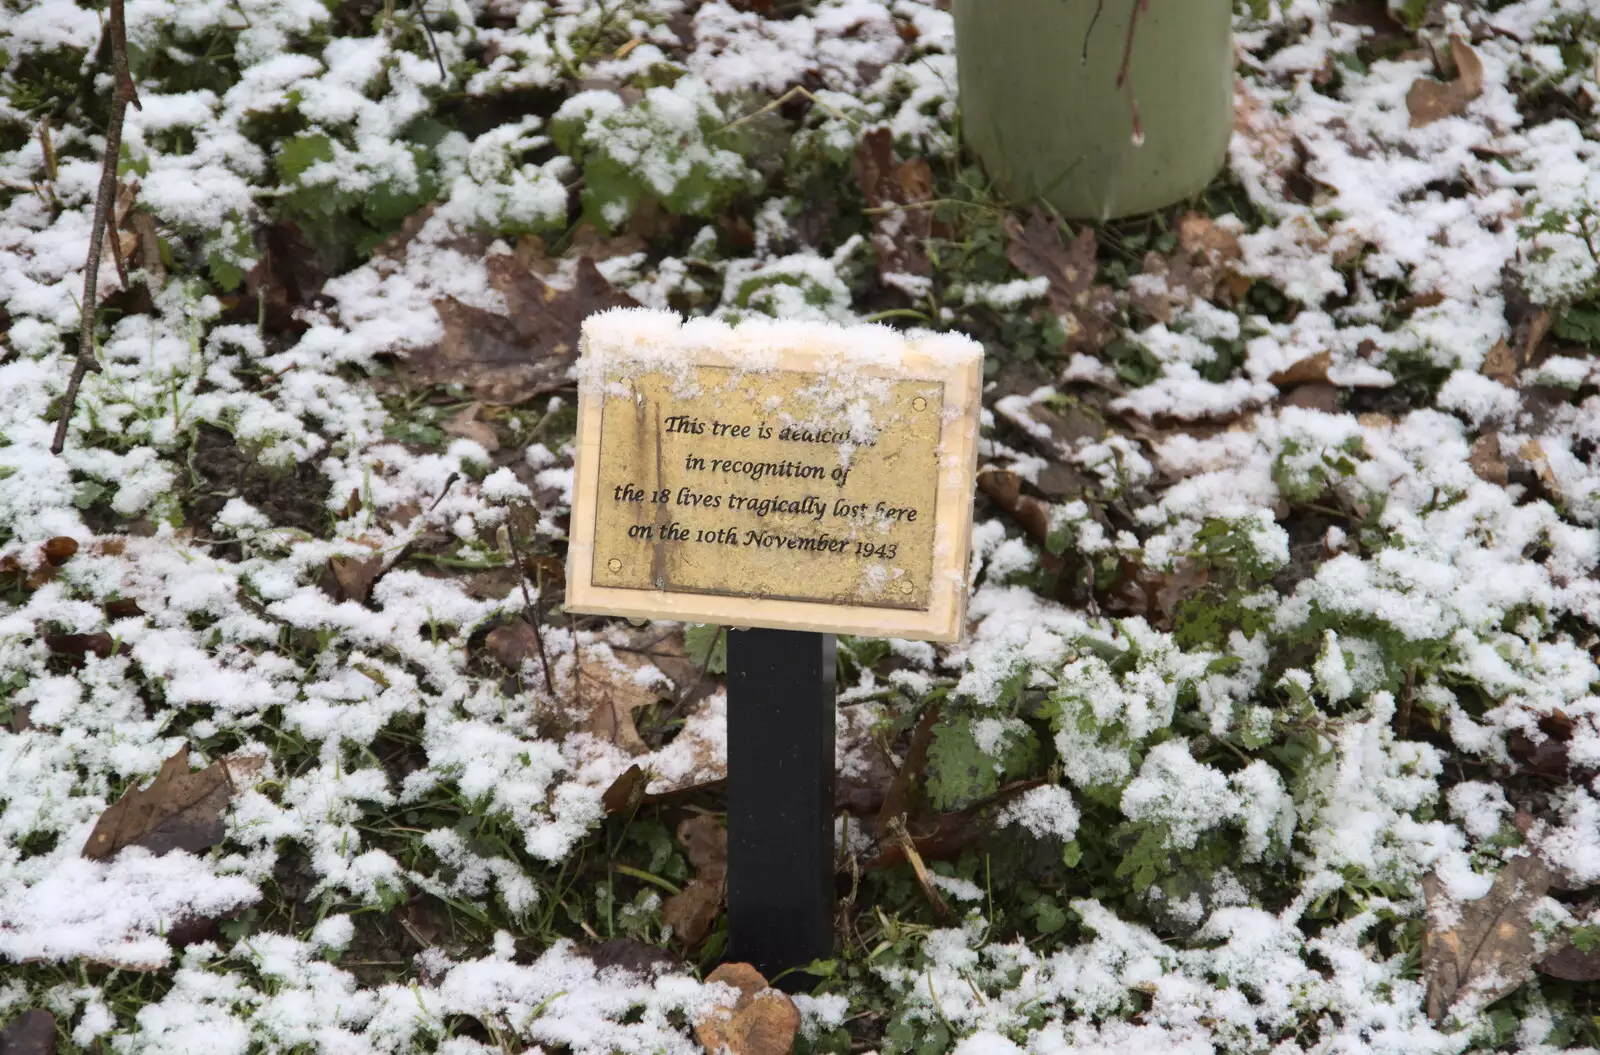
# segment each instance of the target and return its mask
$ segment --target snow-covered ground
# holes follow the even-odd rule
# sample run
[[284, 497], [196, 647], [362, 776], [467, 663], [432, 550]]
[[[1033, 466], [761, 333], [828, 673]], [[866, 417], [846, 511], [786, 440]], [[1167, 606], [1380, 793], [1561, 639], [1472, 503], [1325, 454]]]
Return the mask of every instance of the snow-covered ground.
[[[1043, 312], [1049, 284], [1036, 276], [872, 275], [879, 241], [818, 222], [799, 190], [807, 165], [837, 186], [865, 133], [886, 126], [901, 154], [953, 172], [958, 151], [952, 18], [932, 0], [824, 0], [783, 6], [676, 0], [444, 0], [401, 7], [297, 0], [127, 0], [141, 108], [128, 111], [122, 167], [167, 254], [131, 259], [133, 298], [108, 262], [101, 270], [101, 371], [85, 379], [62, 456], [49, 453], [76, 328], [110, 75], [94, 59], [105, 15], [83, 0], [1, 3], [0, 152], [0, 550], [10, 562], [0, 624], [0, 914], [0, 1018], [45, 1006], [79, 1049], [125, 1052], [697, 1051], [686, 1022], [730, 997], [680, 971], [652, 979], [599, 969], [571, 944], [528, 947], [604, 820], [603, 793], [634, 763], [668, 790], [721, 775], [723, 695], [702, 698], [665, 743], [597, 734], [567, 689], [579, 677], [636, 688], [683, 678], [634, 660], [635, 629], [543, 611], [548, 681], [531, 657], [517, 681], [484, 659], [483, 635], [542, 597], [466, 575], [505, 566], [519, 510], [540, 510], [529, 543], [557, 553], [571, 493], [570, 394], [542, 395], [486, 433], [460, 425], [418, 443], [391, 357], [434, 348], [448, 335], [436, 302], [514, 312], [484, 261], [546, 238], [551, 288], [577, 283], [578, 257], [560, 255], [571, 203], [628, 233], [595, 255], [608, 282], [646, 306], [851, 323], [906, 311], [943, 328]], [[892, 679], [866, 672], [854, 698], [914, 700], [943, 677], [992, 755], [1024, 730], [1018, 699], [1046, 700], [1058, 771], [1004, 814], [1034, 838], [1113, 858], [1123, 852], [1092, 807], [1167, 856], [1199, 853], [1211, 880], [1178, 898], [1155, 863], [1144, 902], [1076, 897], [1072, 941], [993, 935], [979, 885], [947, 877], [950, 898], [973, 914], [869, 975], [893, 1008], [886, 1050], [939, 1035], [963, 1053], [1552, 1051], [1594, 1036], [1582, 994], [1537, 980], [1485, 1013], [1465, 986], [1453, 1018], [1430, 1020], [1417, 947], [1515, 855], [1538, 852], [1568, 893], [1600, 883], [1600, 534], [1600, 3], [1582, 0], [1439, 5], [1390, 57], [1359, 57], [1375, 35], [1403, 33], [1350, 16], [1381, 6], [1272, 0], [1264, 17], [1241, 15], [1232, 180], [1251, 215], [1221, 219], [1232, 276], [1273, 298], [1199, 298], [1145, 269], [1130, 288], [1168, 310], [1118, 315], [1119, 338], [1147, 364], [1136, 384], [1085, 352], [1018, 382], [998, 371], [985, 462], [1042, 486], [1065, 558], [1173, 578], [1199, 564], [1230, 588], [1222, 633], [1180, 641], [1156, 619], [1060, 603], [1030, 588], [1048, 555], [991, 505], [975, 528], [970, 635], [954, 648], [896, 645]], [[99, 816], [187, 743], [197, 764], [226, 759], [238, 775], [223, 838], [210, 852], [80, 854]], [[271, 268], [255, 230], [284, 215], [385, 233], [430, 199], [408, 241], [331, 276], [290, 325], [267, 325]], [[401, 979], [370, 985], [342, 958], [363, 919], [421, 898], [466, 907], [505, 929], [483, 948], [433, 946], [401, 960]], [[1416, 127], [1407, 96], [1456, 36], [1481, 66], [1481, 90], [1455, 112]], [[1540, 940], [1560, 944], [1585, 926], [1590, 901], [1546, 896], [1535, 905]], [[762, 130], [765, 104], [803, 83], [809, 105], [777, 146], [730, 133]], [[799, 1002], [813, 1036], [865, 1011], [843, 987]], [[1515, 744], [1549, 741], [1556, 723], [1567, 768], [1530, 789]], [[1064, 439], [1040, 419], [1093, 395], [1112, 426]], [[185, 921], [271, 919], [288, 898], [317, 916], [176, 940]], [[382, 563], [369, 597], [328, 584], [330, 560]], [[1092, 483], [1084, 501], [1051, 494], [1041, 474], [1064, 464]], [[1295, 536], [1291, 509], [1334, 511], [1316, 539]], [[1306, 407], [1287, 397], [1305, 384], [1334, 386], [1337, 403]], [[200, 450], [225, 433], [241, 455], [221, 469]], [[56, 568], [44, 547], [63, 536], [78, 548]], [[430, 824], [437, 803], [479, 827]], [[863, 739], [844, 717], [843, 758]]]

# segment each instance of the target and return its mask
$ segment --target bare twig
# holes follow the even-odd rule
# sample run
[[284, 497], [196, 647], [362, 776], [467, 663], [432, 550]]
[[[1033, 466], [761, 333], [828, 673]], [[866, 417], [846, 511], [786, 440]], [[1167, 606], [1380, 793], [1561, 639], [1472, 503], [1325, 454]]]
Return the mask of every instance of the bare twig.
[[1136, 145], [1142, 144], [1144, 138], [1140, 113], [1131, 82], [1130, 75], [1133, 48], [1140, 17], [1148, 11], [1148, 0], [1133, 0], [1123, 54], [1117, 78], [1115, 83], [1116, 87], [1125, 89], [1133, 123], [1133, 137]]
[[109, 220], [116, 203], [117, 171], [122, 131], [126, 109], [129, 104], [142, 109], [129, 71], [123, 0], [111, 0], [108, 27], [111, 43], [114, 84], [100, 183], [98, 188], [85, 267], [84, 294], [80, 305], [81, 319], [77, 358], [64, 396], [51, 451], [58, 455], [62, 452], [82, 381], [86, 374], [100, 369], [95, 352], [94, 329], [98, 303], [98, 272]]
[[430, 513], [439, 505], [459, 478], [459, 474], [452, 472], [447, 478], [441, 490], [429, 508]]
[[898, 816], [890, 819], [887, 825], [887, 834], [898, 844], [936, 915], [942, 920], [954, 919], [953, 914], [932, 881], [925, 863], [906, 827], [903, 817]]
[[1083, 65], [1088, 62], [1089, 42], [1093, 32], [1103, 12], [1104, 0], [1097, 0], [1095, 9], [1084, 35], [1080, 60]]
[[433, 32], [427, 18], [425, 0], [416, 0], [416, 14], [424, 30], [432, 52], [436, 60], [441, 77], [441, 87], [445, 86], [448, 76], [442, 56]]
[[528, 588], [528, 573], [516, 537], [515, 522], [508, 517], [507, 532], [508, 546], [514, 559], [520, 588], [525, 602], [524, 619], [531, 627], [540, 656], [543, 678], [548, 692], [553, 698], [555, 693], [548, 655], [544, 644], [538, 612]]

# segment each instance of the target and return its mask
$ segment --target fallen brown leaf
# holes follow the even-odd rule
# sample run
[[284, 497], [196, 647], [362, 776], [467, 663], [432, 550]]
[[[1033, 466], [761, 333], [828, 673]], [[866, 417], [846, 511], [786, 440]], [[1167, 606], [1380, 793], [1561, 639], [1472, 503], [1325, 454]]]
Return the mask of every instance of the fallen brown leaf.
[[1508, 861], [1496, 876], [1489, 894], [1479, 900], [1457, 903], [1448, 898], [1437, 875], [1430, 873], [1422, 879], [1428, 907], [1428, 925], [1424, 934], [1422, 964], [1427, 986], [1427, 1013], [1434, 1022], [1442, 1022], [1460, 1000], [1470, 998], [1475, 1006], [1485, 1005], [1519, 987], [1532, 976], [1535, 963], [1549, 953], [1536, 947], [1532, 913], [1552, 885], [1552, 873], [1536, 853]]
[[629, 813], [643, 802], [649, 781], [649, 774], [635, 763], [618, 776], [602, 795], [602, 805], [607, 816], [623, 813]]
[[1129, 298], [1129, 305], [1159, 322], [1170, 322], [1176, 313], [1196, 300], [1217, 301], [1226, 305], [1248, 288], [1249, 280], [1237, 275], [1231, 266], [1243, 256], [1235, 233], [1204, 214], [1188, 213], [1179, 222], [1179, 246], [1169, 254], [1146, 253], [1142, 269], [1143, 278]]
[[1485, 359], [1480, 368], [1480, 373], [1510, 387], [1516, 387], [1516, 378], [1518, 367], [1518, 359], [1508, 342], [1502, 339], [1495, 344], [1486, 355]]
[[1338, 397], [1339, 389], [1334, 385], [1323, 383], [1311, 383], [1296, 386], [1280, 401], [1284, 405], [1316, 410], [1333, 415], [1339, 411]]
[[1068, 246], [1062, 243], [1059, 223], [1051, 213], [1036, 208], [1025, 223], [1010, 215], [1006, 222], [1008, 260], [1021, 272], [1035, 278], [1043, 277], [1048, 281], [1047, 302], [1050, 310], [1064, 321], [1070, 350], [1093, 354], [1104, 348], [1116, 335], [1112, 319], [1117, 309], [1111, 287], [1095, 284], [1097, 243], [1093, 229], [1085, 226]]
[[533, 660], [538, 663], [544, 663], [547, 657], [541, 655], [539, 648], [539, 637], [532, 626], [524, 619], [517, 619], [490, 631], [485, 640], [485, 644], [498, 662], [512, 672], [520, 672], [524, 660]]
[[932, 274], [932, 265], [924, 245], [932, 233], [932, 209], [918, 207], [932, 198], [932, 173], [925, 159], [917, 157], [901, 161], [894, 157], [893, 134], [888, 128], [877, 128], [863, 137], [854, 159], [854, 174], [870, 208], [883, 211], [874, 214], [872, 243], [878, 255], [881, 273], [926, 276]]
[[1488, 433], [1479, 437], [1472, 446], [1469, 457], [1469, 466], [1478, 477], [1486, 482], [1503, 487], [1507, 486], [1509, 475], [1508, 467], [1502, 455], [1498, 434]]
[[1325, 350], [1298, 360], [1282, 370], [1274, 373], [1268, 379], [1270, 383], [1281, 388], [1310, 383], [1324, 383], [1328, 381], [1328, 370], [1332, 363], [1332, 351]]
[[51, 1055], [55, 1052], [57, 1043], [57, 1030], [55, 1017], [48, 1011], [36, 1008], [24, 1012], [0, 1030], [0, 1055]]
[[1422, 127], [1444, 118], [1461, 114], [1469, 103], [1480, 96], [1483, 90], [1483, 68], [1481, 60], [1473, 49], [1457, 36], [1450, 39], [1450, 52], [1456, 67], [1456, 79], [1447, 82], [1425, 77], [1415, 81], [1407, 93], [1406, 102], [1412, 128]]
[[60, 568], [78, 552], [78, 543], [70, 537], [63, 536], [52, 538], [43, 543], [37, 552], [38, 562], [26, 562], [32, 565], [31, 570], [15, 554], [0, 559], [0, 574], [23, 573], [23, 586], [29, 590], [36, 590], [56, 578]]
[[86, 657], [91, 654], [105, 659], [117, 651], [116, 643], [110, 634], [103, 632], [91, 634], [68, 634], [46, 635], [44, 639], [47, 647], [53, 654], [65, 656], [76, 661], [75, 665], [81, 666]]
[[[334, 581], [336, 599], [365, 605], [376, 582], [386, 570], [384, 554], [375, 551], [371, 556], [357, 557], [334, 557], [329, 560], [328, 566]], [[376, 550], [382, 544], [375, 539], [364, 538], [357, 541]]]
[[[596, 648], [582, 651], [575, 677], [571, 667], [571, 656], [560, 662], [552, 661], [552, 680], [568, 714], [569, 731], [585, 731], [619, 746], [635, 756], [649, 751], [634, 725], [633, 713], [671, 694], [661, 682], [642, 683], [636, 676], [647, 667], [654, 667], [679, 686], [685, 670], [679, 666], [669, 673], [666, 668], [673, 667], [671, 651], [644, 653], [617, 649], [607, 655]], [[519, 672], [525, 661], [544, 662], [539, 650], [539, 638], [530, 624], [520, 618], [495, 629], [486, 636], [485, 643], [491, 653], [508, 671]]]
[[308, 243], [301, 228], [292, 220], [281, 220], [264, 227], [259, 236], [259, 260], [244, 276], [247, 302], [253, 310], [261, 312], [263, 329], [272, 334], [296, 334], [308, 329], [309, 323], [295, 315], [300, 309], [310, 305], [320, 292], [327, 278], [316, 253]]
[[223, 815], [235, 788], [228, 767], [219, 762], [199, 771], [191, 771], [188, 762], [189, 750], [187, 744], [165, 761], [149, 788], [142, 790], [132, 784], [120, 799], [103, 813], [82, 849], [82, 856], [95, 860], [105, 859], [126, 846], [141, 846], [160, 856], [176, 848], [199, 854], [221, 840], [225, 830]]
[[1140, 563], [1125, 560], [1120, 564], [1118, 581], [1107, 593], [1103, 604], [1109, 613], [1124, 616], [1144, 616], [1159, 629], [1167, 630], [1171, 628], [1177, 604], [1208, 582], [1210, 572], [1190, 561], [1182, 561], [1171, 573], [1151, 569]]
[[1021, 492], [1022, 479], [1016, 474], [1008, 471], [991, 469], [980, 472], [977, 480], [979, 489], [1019, 523], [1033, 540], [1041, 546], [1045, 545], [1050, 532], [1050, 511], [1046, 504]]
[[696, 1037], [708, 1053], [728, 1052], [732, 1055], [788, 1055], [793, 1049], [800, 1022], [799, 1012], [791, 999], [785, 994], [769, 986], [766, 979], [749, 963], [734, 963], [721, 965], [706, 978], [706, 983], [722, 983], [734, 987], [740, 994], [731, 1012], [715, 1012], [695, 1023]]
[[479, 417], [483, 408], [481, 403], [472, 403], [448, 419], [443, 426], [443, 431], [447, 434], [471, 440], [478, 443], [487, 452], [492, 454], [500, 449], [498, 436], [493, 427]]
[[680, 892], [670, 897], [662, 906], [662, 921], [673, 928], [674, 935], [688, 948], [696, 947], [709, 931], [717, 916], [723, 900], [727, 871], [727, 832], [712, 816], [697, 814], [678, 825], [677, 836], [696, 874]]
[[652, 979], [667, 973], [687, 973], [688, 966], [665, 949], [630, 938], [617, 938], [589, 946], [580, 946], [574, 951], [592, 961], [598, 969], [619, 967], [633, 974]]
[[1536, 473], [1541, 483], [1553, 494], [1560, 494], [1559, 482], [1540, 441], [1536, 439], [1528, 439], [1518, 449], [1517, 456]]
[[1600, 981], [1600, 949], [1581, 950], [1572, 944], [1548, 955], [1536, 965], [1537, 971], [1548, 976], [1568, 981], [1589, 982]]
[[505, 296], [511, 314], [504, 316], [446, 297], [433, 302], [445, 332], [434, 346], [409, 352], [400, 370], [415, 385], [459, 383], [479, 402], [514, 405], [566, 385], [568, 369], [575, 360], [582, 320], [592, 313], [618, 306], [637, 306], [637, 301], [613, 288], [587, 256], [578, 260], [573, 288], [557, 289], [531, 273], [511, 256], [501, 254], [486, 260], [491, 285]]
[[1258, 163], [1261, 181], [1269, 193], [1278, 198], [1295, 198], [1294, 187], [1303, 177], [1304, 155], [1287, 116], [1279, 112], [1271, 99], [1243, 77], [1235, 75], [1234, 137], [1242, 149]]
[[42, 552], [46, 561], [52, 565], [59, 567], [78, 552], [79, 546], [74, 538], [63, 536], [48, 539], [42, 546]]

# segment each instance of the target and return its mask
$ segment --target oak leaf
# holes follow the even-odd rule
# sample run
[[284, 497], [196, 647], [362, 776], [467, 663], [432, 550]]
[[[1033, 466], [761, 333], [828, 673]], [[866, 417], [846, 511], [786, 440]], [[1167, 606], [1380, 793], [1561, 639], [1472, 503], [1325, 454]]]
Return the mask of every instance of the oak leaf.
[[1516, 989], [1531, 977], [1535, 964], [1549, 954], [1534, 934], [1533, 913], [1552, 885], [1553, 874], [1536, 853], [1509, 860], [1496, 876], [1489, 893], [1476, 901], [1456, 902], [1448, 897], [1438, 876], [1431, 872], [1422, 879], [1428, 907], [1428, 922], [1423, 941], [1422, 967], [1427, 986], [1427, 1012], [1432, 1021], [1441, 1022], [1463, 999], [1480, 1008]]
[[696, 1037], [708, 1053], [728, 1051], [733, 1055], [788, 1055], [793, 1049], [800, 1022], [798, 1009], [787, 995], [769, 986], [766, 979], [749, 963], [734, 963], [721, 965], [706, 978], [706, 982], [727, 984], [738, 990], [739, 995], [731, 1012], [715, 1012], [695, 1023]]
[[894, 156], [892, 131], [878, 127], [863, 137], [854, 159], [854, 173], [869, 206], [874, 211], [872, 243], [879, 257], [881, 273], [931, 276], [932, 266], [924, 245], [932, 232], [932, 210], [921, 206], [932, 199], [932, 176], [927, 161], [921, 158], [899, 160]]
[[1095, 284], [1097, 243], [1093, 229], [1085, 226], [1068, 246], [1062, 243], [1059, 224], [1053, 215], [1042, 209], [1033, 210], [1025, 224], [1014, 216], [1006, 218], [1007, 256], [1013, 266], [1029, 276], [1048, 280], [1047, 302], [1051, 311], [1061, 318], [1067, 331], [1069, 349], [1092, 353], [1104, 348], [1116, 334], [1112, 319], [1116, 309], [1112, 288]]
[[219, 842], [225, 832], [224, 814], [235, 787], [229, 767], [219, 761], [199, 771], [190, 770], [188, 760], [189, 750], [187, 744], [165, 761], [148, 789], [130, 786], [120, 799], [101, 815], [83, 848], [82, 856], [94, 860], [106, 859], [126, 846], [141, 846], [160, 856], [176, 848], [198, 854]]
[[668, 899], [662, 906], [662, 922], [673, 927], [674, 933], [689, 949], [699, 944], [713, 924], [722, 904], [727, 874], [727, 831], [710, 816], [699, 813], [678, 825], [677, 836], [696, 874], [682, 890]]
[[581, 322], [592, 313], [615, 307], [638, 306], [637, 301], [613, 288], [588, 257], [578, 259], [573, 287], [563, 290], [547, 283], [507, 254], [490, 256], [486, 262], [491, 285], [505, 297], [510, 315], [500, 315], [445, 296], [433, 302], [445, 333], [435, 345], [408, 353], [401, 372], [415, 385], [460, 383], [476, 401], [494, 404], [516, 404], [565, 386], [569, 369], [576, 360]]

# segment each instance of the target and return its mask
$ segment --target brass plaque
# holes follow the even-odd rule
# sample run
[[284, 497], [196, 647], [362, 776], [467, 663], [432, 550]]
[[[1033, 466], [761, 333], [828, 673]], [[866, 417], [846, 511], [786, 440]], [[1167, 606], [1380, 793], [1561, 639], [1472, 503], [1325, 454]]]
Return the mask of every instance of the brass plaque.
[[579, 406], [564, 605], [569, 611], [678, 621], [943, 641], [959, 640], [965, 626], [972, 509], [979, 432], [982, 347], [961, 334], [902, 333], [872, 325], [845, 327], [798, 321], [682, 319], [671, 313], [637, 309], [599, 313], [585, 321], [578, 369]]
[[731, 366], [697, 365], [665, 370], [607, 372], [602, 393], [591, 586], [927, 611], [933, 586], [941, 432], [945, 385], [939, 380], [854, 377], [844, 379], [802, 370], [747, 371]]

